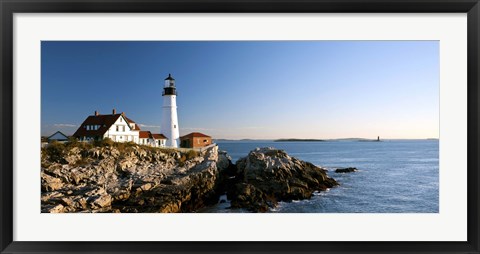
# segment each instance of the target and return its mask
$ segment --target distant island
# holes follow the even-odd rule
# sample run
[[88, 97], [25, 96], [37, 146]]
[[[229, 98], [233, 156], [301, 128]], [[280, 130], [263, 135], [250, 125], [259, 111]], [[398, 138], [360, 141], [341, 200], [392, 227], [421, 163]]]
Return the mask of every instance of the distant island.
[[277, 139], [272, 141], [277, 142], [316, 142], [335, 141], [339, 141], [339, 142], [344, 141], [348, 141], [367, 142], [378, 142], [382, 140], [378, 139], [374, 139], [356, 138], [348, 138], [328, 139], [311, 139], [313, 138], [305, 139], [293, 138], [290, 138], [286, 139]]
[[322, 142], [326, 140], [318, 139], [301, 139], [291, 138], [289, 139], [277, 139], [273, 141], [276, 142]]

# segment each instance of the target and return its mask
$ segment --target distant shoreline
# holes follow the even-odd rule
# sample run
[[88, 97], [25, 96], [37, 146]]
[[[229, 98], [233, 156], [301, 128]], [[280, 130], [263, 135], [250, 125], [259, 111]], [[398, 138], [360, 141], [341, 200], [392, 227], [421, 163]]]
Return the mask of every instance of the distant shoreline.
[[277, 139], [272, 141], [277, 142], [323, 142], [327, 140], [317, 139], [299, 139], [291, 138], [289, 139]]
[[378, 141], [377, 139], [355, 138], [349, 138], [327, 139], [318, 139], [308, 138], [308, 139], [290, 138], [282, 139], [284, 138], [280, 139], [213, 139], [216, 141], [254, 141], [259, 142], [257, 141], [270, 142], [343, 142], [347, 141], [358, 142], [371, 142], [394, 141], [399, 141], [418, 140], [437, 141], [440, 139], [436, 138], [432, 138], [414, 139], [381, 139]]

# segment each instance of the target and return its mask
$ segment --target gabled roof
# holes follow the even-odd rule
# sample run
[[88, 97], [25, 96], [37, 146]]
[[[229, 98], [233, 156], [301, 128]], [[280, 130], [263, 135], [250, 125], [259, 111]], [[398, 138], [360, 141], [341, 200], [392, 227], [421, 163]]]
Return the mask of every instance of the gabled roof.
[[166, 139], [164, 140], [168, 139], [162, 134], [152, 134], [153, 138], [158, 140], [159, 139]]
[[186, 138], [201, 137], [206, 137], [210, 138], [212, 137], [205, 134], [197, 132], [192, 132], [192, 133], [185, 135], [179, 138]]
[[58, 131], [56, 132], [50, 136], [46, 138], [49, 140], [54, 138], [53, 137], [57, 135], [58, 134], [59, 134], [58, 137], [55, 138], [55, 140], [68, 140], [68, 136], [64, 134], [60, 131]]
[[152, 135], [150, 131], [140, 131], [139, 134], [139, 138], [152, 138]]
[[153, 134], [149, 131], [140, 131], [139, 134], [139, 138], [150, 138], [158, 140], [159, 139], [166, 139], [164, 140], [168, 139], [162, 134]]
[[140, 128], [135, 122], [124, 115], [123, 115], [126, 120], [129, 124], [134, 123], [134, 129], [132, 130], [140, 130]]
[[[112, 125], [116, 122], [118, 118], [122, 116], [122, 114], [108, 114], [106, 115], [92, 115], [88, 116], [73, 135], [73, 136], [78, 137], [87, 136], [91, 137], [98, 136], [103, 136]], [[87, 125], [100, 125], [99, 129], [95, 130], [88, 130], [84, 127]], [[131, 119], [127, 119], [123, 114], [123, 118], [130, 123], [135, 123]]]

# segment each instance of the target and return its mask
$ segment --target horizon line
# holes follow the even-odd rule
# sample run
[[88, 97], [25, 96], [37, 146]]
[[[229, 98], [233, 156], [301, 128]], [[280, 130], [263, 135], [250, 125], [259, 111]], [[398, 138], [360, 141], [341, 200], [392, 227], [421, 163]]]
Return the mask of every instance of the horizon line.
[[[300, 140], [298, 141], [307, 140], [316, 140], [320, 141], [337, 140], [346, 140], [350, 139], [363, 140], [372, 140], [376, 141], [378, 139], [374, 138], [375, 139], [369, 138], [328, 138], [324, 139], [320, 138], [273, 138], [275, 139], [269, 138], [264, 138], [266, 139], [260, 138], [213, 138], [211, 139], [218, 140], [230, 140], [234, 141], [251, 140]], [[380, 139], [380, 141], [383, 140], [439, 140], [439, 138], [432, 138], [428, 137], [430, 138], [388, 138]]]

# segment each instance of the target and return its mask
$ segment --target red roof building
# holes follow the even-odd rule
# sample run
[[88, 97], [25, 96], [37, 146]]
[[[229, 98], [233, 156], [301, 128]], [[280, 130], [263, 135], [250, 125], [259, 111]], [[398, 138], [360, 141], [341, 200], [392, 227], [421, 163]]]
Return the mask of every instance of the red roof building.
[[159, 147], [164, 147], [167, 139], [163, 134], [153, 134], [149, 131], [140, 131], [139, 134], [139, 144], [146, 145], [154, 146]]
[[212, 144], [212, 137], [205, 134], [197, 132], [193, 132], [191, 133], [180, 137], [180, 143], [181, 147], [186, 148], [194, 148], [205, 147], [211, 144]]

